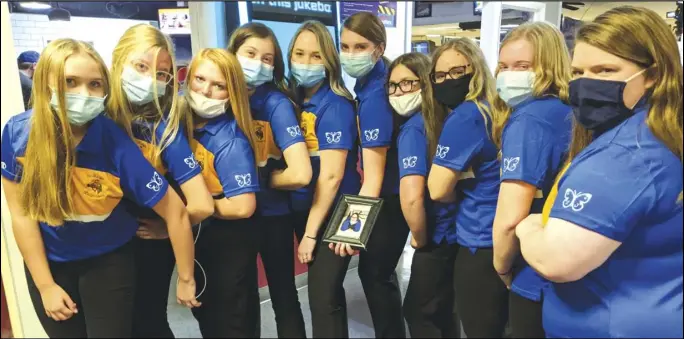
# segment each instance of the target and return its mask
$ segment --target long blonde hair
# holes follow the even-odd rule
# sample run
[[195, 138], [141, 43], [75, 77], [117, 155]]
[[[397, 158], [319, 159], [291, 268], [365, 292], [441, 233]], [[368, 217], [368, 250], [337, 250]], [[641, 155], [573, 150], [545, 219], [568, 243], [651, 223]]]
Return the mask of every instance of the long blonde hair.
[[[177, 108], [178, 88], [176, 64], [173, 45], [168, 37], [156, 28], [148, 24], [139, 24], [129, 28], [120, 39], [115, 48], [113, 53], [111, 75], [112, 90], [108, 106], [109, 113], [125, 123], [123, 127], [132, 137], [131, 128], [131, 123], [136, 120], [150, 120], [154, 122], [151, 138], [151, 142], [155, 149], [154, 159], [149, 159], [152, 163], [156, 163], [164, 149], [170, 145], [176, 137], [180, 127], [184, 122]], [[151, 50], [155, 50], [155, 58], [151, 66], [153, 75], [157, 73], [156, 64], [160, 51], [166, 51], [170, 56], [172, 64], [172, 86], [167, 86], [165, 94], [161, 97], [154, 96], [153, 102], [137, 107], [129, 102], [123, 89], [121, 76], [125, 67], [129, 66], [129, 58], [132, 53]], [[156, 140], [156, 131], [162, 119], [166, 119], [167, 125], [160, 140]], [[157, 82], [153, 81], [154, 89], [156, 93]], [[186, 123], [186, 130], [190, 126]], [[165, 118], [165, 112], [169, 112]]]
[[[71, 184], [72, 178], [72, 169], [76, 164], [76, 157], [71, 126], [68, 120], [65, 95], [66, 89], [65, 67], [66, 61], [70, 56], [82, 54], [91, 58], [99, 65], [105, 94], [109, 92], [109, 76], [107, 68], [101, 57], [89, 44], [72, 39], [58, 39], [51, 42], [42, 52], [35, 71], [33, 81], [33, 112], [30, 121], [30, 129], [19, 188], [19, 202], [30, 218], [54, 226], [59, 226], [74, 213], [73, 197], [75, 193]], [[50, 104], [53, 89], [57, 94], [59, 110], [53, 109]]]
[[[288, 50], [288, 67], [292, 70], [292, 55], [295, 43], [298, 37], [302, 32], [307, 31], [311, 32], [316, 36], [331, 90], [336, 94], [353, 102], [353, 97], [346, 87], [342, 78], [341, 65], [335, 44], [329, 31], [320, 21], [310, 20], [303, 23], [295, 33], [290, 43]], [[291, 74], [289, 81], [292, 92], [296, 93], [297, 84], [295, 79]]]
[[[546, 22], [530, 22], [521, 25], [512, 30], [504, 39], [501, 44], [502, 49], [506, 44], [524, 39], [532, 44], [534, 51], [534, 56], [532, 68], [535, 75], [532, 91], [533, 97], [540, 97], [546, 95], [555, 95], [567, 104], [569, 97], [569, 83], [571, 75], [570, 55], [563, 35], [556, 27]], [[501, 148], [503, 130], [511, 114], [511, 109], [498, 95], [492, 104], [503, 115], [499, 123], [494, 125], [493, 138], [498, 148]], [[500, 72], [499, 66], [496, 67], [495, 76]]]
[[[497, 96], [494, 78], [486, 63], [483, 53], [477, 44], [469, 38], [457, 38], [450, 40], [435, 50], [432, 60], [431, 72], [434, 72], [437, 62], [443, 53], [449, 50], [453, 50], [464, 56], [468, 61], [473, 71], [472, 79], [469, 85], [469, 92], [465, 99], [475, 103], [486, 122], [491, 122], [492, 127], [498, 125], [501, 119], [501, 114], [495, 107], [491, 106]], [[444, 105], [443, 109], [448, 112], [451, 111]], [[491, 130], [486, 130], [491, 137]]]
[[[683, 97], [682, 93], [683, 75], [676, 39], [661, 16], [647, 8], [628, 6], [621, 6], [612, 9], [595, 18], [592, 22], [584, 24], [579, 30], [576, 37], [577, 43], [585, 43], [634, 63], [648, 71], [644, 75], [655, 83], [646, 95], [650, 107], [646, 123], [654, 135], [660, 140], [682, 161], [683, 155]], [[593, 133], [575, 122], [569, 156], [569, 161], [593, 141]], [[678, 199], [682, 199], [682, 193]]]
[[[225, 50], [217, 48], [204, 48], [193, 59], [188, 68], [187, 75], [187, 79], [184, 90], [184, 95], [180, 99], [179, 110], [183, 115], [185, 120], [193, 125], [193, 112], [186, 98], [190, 94], [191, 86], [197, 67], [204, 62], [211, 62], [218, 68], [226, 80], [226, 90], [228, 93], [228, 102], [230, 106], [230, 110], [234, 116], [238, 126], [247, 138], [252, 148], [255, 149], [255, 135], [252, 127], [253, 121], [250, 109], [247, 87], [241, 65], [235, 56]], [[194, 127], [189, 130], [192, 133]]]

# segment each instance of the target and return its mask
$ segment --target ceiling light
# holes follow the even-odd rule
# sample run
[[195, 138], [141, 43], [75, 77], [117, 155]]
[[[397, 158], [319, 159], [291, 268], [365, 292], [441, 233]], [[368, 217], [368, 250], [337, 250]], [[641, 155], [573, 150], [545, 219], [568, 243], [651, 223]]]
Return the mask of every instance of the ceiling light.
[[55, 8], [48, 13], [48, 17], [50, 21], [70, 21], [70, 12], [64, 9], [60, 8]]
[[427, 34], [426, 37], [441, 37], [441, 35], [437, 34]]
[[41, 2], [21, 2], [18, 4], [22, 7], [29, 9], [40, 10], [52, 8], [51, 7], [49, 3]]
[[449, 26], [443, 26], [429, 27], [425, 27], [425, 29], [430, 30], [437, 30], [454, 29], [460, 29], [460, 27], [456, 25], [457, 26], [451, 25]]

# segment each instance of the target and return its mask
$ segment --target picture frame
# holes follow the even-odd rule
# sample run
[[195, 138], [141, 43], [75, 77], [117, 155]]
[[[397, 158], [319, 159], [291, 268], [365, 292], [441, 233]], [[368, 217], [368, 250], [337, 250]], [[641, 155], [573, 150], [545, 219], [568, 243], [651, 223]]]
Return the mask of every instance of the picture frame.
[[350, 245], [352, 248], [365, 250], [378, 217], [383, 204], [383, 200], [379, 198], [372, 198], [345, 194], [339, 198], [332, 215], [325, 230], [322, 241], [329, 243], [341, 243]]

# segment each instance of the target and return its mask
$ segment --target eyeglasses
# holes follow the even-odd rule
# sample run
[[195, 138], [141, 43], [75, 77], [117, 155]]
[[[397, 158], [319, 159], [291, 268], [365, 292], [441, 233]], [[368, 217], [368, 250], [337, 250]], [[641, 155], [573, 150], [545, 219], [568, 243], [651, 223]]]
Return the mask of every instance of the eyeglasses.
[[387, 87], [387, 95], [393, 95], [396, 91], [398, 87], [402, 93], [406, 93], [414, 91], [418, 89], [420, 85], [420, 80], [403, 80], [398, 83], [388, 82]]
[[432, 72], [431, 77], [432, 82], [437, 84], [442, 83], [447, 80], [447, 77], [451, 79], [457, 79], [463, 77], [466, 73], [467, 67], [471, 66], [469, 64], [462, 66], [456, 66], [452, 68], [447, 72]]
[[[138, 61], [132, 61], [132, 65], [137, 72], [141, 74], [148, 74], [151, 70], [150, 66], [142, 62]], [[173, 75], [167, 72], [163, 71], [157, 71], [155, 76], [156, 80], [169, 84], [173, 78]]]

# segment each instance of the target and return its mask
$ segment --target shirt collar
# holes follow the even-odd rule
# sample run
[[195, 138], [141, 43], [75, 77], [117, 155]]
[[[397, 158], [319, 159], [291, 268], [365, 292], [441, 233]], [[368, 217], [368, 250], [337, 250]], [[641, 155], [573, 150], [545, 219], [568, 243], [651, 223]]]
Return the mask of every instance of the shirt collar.
[[208, 132], [212, 135], [216, 135], [221, 128], [225, 123], [230, 122], [233, 118], [232, 111], [228, 110], [225, 113], [218, 116], [207, 121], [207, 122], [203, 127], [195, 128], [195, 132], [198, 133]]
[[76, 147], [76, 151], [79, 152], [94, 154], [98, 154], [102, 153], [103, 149], [102, 141], [103, 129], [103, 119], [109, 119], [102, 113], [92, 120], [92, 121], [80, 143]]
[[354, 91], [361, 100], [366, 92], [369, 92], [374, 89], [380, 88], [384, 88], [384, 83], [387, 73], [387, 69], [383, 58], [380, 58], [376, 63], [372, 70], [364, 77], [358, 79], [354, 88]]
[[323, 81], [323, 82], [319, 89], [316, 91], [309, 101], [309, 102], [302, 104], [303, 108], [308, 108], [315, 107], [319, 106], [321, 102], [326, 95], [330, 90], [329, 84], [327, 80], [327, 79]]
[[254, 93], [250, 97], [250, 109], [258, 111], [262, 108], [266, 101], [269, 92], [273, 89], [270, 83], [266, 83], [256, 88]]

